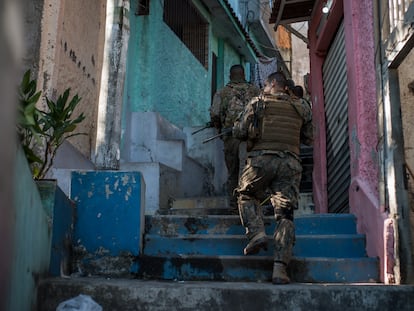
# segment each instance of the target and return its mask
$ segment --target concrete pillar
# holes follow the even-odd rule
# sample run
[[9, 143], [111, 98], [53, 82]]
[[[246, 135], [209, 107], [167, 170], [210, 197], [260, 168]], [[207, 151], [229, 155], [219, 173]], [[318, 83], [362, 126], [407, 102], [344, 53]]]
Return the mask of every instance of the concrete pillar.
[[[45, 0], [43, 5], [44, 9], [41, 24], [42, 33], [41, 37], [39, 59], [39, 67], [37, 81], [37, 85], [42, 91], [42, 95], [53, 98], [53, 92], [56, 92], [58, 74], [57, 73], [59, 61], [57, 52], [59, 28], [59, 22], [62, 11], [63, 3], [59, 0]], [[45, 102], [43, 102], [43, 110], [47, 107]]]
[[93, 156], [96, 167], [102, 169], [118, 169], [120, 158], [121, 122], [124, 84], [125, 80], [128, 43], [130, 33], [129, 20], [129, 13], [130, 3], [126, 0], [107, 0], [106, 28], [105, 35], [104, 51], [98, 108], [97, 132], [97, 136], [94, 154]]

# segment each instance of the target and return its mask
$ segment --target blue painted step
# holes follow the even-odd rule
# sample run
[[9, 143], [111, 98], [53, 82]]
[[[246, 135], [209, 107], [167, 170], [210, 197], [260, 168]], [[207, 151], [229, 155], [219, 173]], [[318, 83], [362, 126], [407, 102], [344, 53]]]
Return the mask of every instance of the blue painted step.
[[[239, 216], [233, 215], [215, 215], [190, 217], [179, 215], [156, 215], [152, 216], [146, 216], [145, 223], [145, 233], [164, 236], [173, 236], [191, 234], [221, 234], [242, 235], [245, 231], [241, 225]], [[320, 214], [316, 215], [309, 215], [297, 217], [294, 221], [297, 235], [306, 234], [356, 234], [356, 220], [354, 215], [350, 214]], [[266, 232], [269, 235], [273, 234], [275, 223], [273, 217], [265, 217]]]
[[[254, 281], [263, 282], [270, 281], [273, 267], [273, 258], [268, 256], [199, 256], [195, 255], [187, 256], [183, 255], [181, 256], [143, 256], [139, 258], [137, 276], [141, 278], [188, 281]], [[372, 258], [293, 258], [288, 268], [288, 272], [292, 282], [333, 283], [377, 282], [378, 278], [378, 273], [377, 260]]]
[[[243, 256], [242, 251], [247, 242], [239, 217], [235, 215], [214, 215], [202, 216], [159, 215], [146, 217], [144, 254], [137, 259], [137, 276], [146, 278], [172, 280], [214, 280], [237, 281], [270, 281], [272, 271], [274, 218], [265, 217], [266, 232], [269, 240], [269, 249], [254, 256]], [[317, 214], [297, 217], [295, 221], [296, 241], [294, 248], [294, 257], [288, 268], [292, 282], [325, 282], [329, 283], [378, 282], [379, 278], [378, 259], [366, 257], [365, 244], [365, 236], [356, 233], [356, 218], [350, 214]]]
[[[196, 255], [212, 255], [216, 256], [221, 255], [226, 256], [243, 255], [243, 249], [247, 243], [247, 238], [243, 235], [213, 235], [201, 234], [199, 235], [187, 235], [168, 237], [164, 237], [156, 235], [145, 235], [145, 243], [144, 254], [153, 256], [189, 254]], [[365, 239], [364, 235], [353, 234], [355, 235], [300, 235], [296, 236], [296, 242], [293, 250], [294, 256], [307, 257], [334, 257], [349, 258], [362, 257], [366, 255], [365, 248]], [[268, 235], [269, 242], [267, 251], [262, 251], [258, 254], [268, 256], [273, 255], [272, 237]]]

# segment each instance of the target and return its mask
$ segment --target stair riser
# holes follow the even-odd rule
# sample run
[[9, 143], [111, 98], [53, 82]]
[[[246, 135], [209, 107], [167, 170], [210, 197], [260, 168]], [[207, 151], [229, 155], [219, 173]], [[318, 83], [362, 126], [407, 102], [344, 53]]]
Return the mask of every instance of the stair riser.
[[[174, 236], [188, 234], [217, 234], [240, 235], [245, 233], [245, 229], [242, 226], [238, 216], [227, 216], [183, 217], [167, 215], [163, 216], [158, 216], [146, 217], [146, 225], [145, 229], [147, 234], [155, 234], [163, 236]], [[345, 215], [332, 217], [328, 216], [308, 216], [295, 219], [296, 235], [315, 234], [356, 234], [356, 227], [355, 218], [351, 215]], [[272, 217], [266, 217], [265, 220], [266, 231], [269, 235], [273, 234], [275, 222]]]
[[[148, 256], [171, 255], [205, 255], [222, 256], [243, 255], [243, 249], [248, 242], [244, 237], [236, 236], [231, 237], [225, 236], [215, 237], [217, 236], [208, 236], [167, 238], [163, 237], [147, 235], [145, 239], [144, 254]], [[300, 257], [330, 257], [345, 258], [362, 257], [366, 255], [364, 237], [360, 235], [353, 235], [344, 237], [308, 236], [297, 236], [295, 245], [293, 251], [294, 255]], [[258, 255], [269, 256], [273, 256], [273, 242], [269, 236], [268, 247], [267, 251], [262, 250]]]
[[[181, 258], [177, 257], [173, 258], [169, 257], [147, 257], [143, 256], [138, 263], [138, 277], [144, 277], [148, 279], [176, 280], [187, 281], [228, 281], [269, 282], [271, 278], [273, 266], [273, 260], [270, 258], [249, 258], [249, 260], [241, 258], [204, 257], [190, 258], [192, 257]], [[292, 282], [313, 283], [376, 282], [379, 280], [377, 264], [377, 260], [364, 258], [358, 259], [327, 260], [322, 258], [314, 260], [298, 259], [293, 259], [290, 264], [288, 269], [288, 273]]]
[[364, 284], [353, 285], [341, 284], [293, 284], [278, 286], [267, 283], [223, 282], [162, 282], [135, 280], [119, 280], [100, 278], [88, 278], [76, 280], [54, 279], [40, 282], [38, 289], [38, 310], [47, 311], [55, 311], [58, 304], [68, 299], [75, 297], [80, 293], [91, 296], [104, 310], [114, 310], [131, 311], [144, 310], [148, 311], [175, 310], [220, 311], [239, 310], [311, 310], [326, 311], [330, 310], [351, 311], [359, 310], [368, 311], [389, 310], [412, 311], [414, 304], [414, 287], [406, 285], [400, 286]]

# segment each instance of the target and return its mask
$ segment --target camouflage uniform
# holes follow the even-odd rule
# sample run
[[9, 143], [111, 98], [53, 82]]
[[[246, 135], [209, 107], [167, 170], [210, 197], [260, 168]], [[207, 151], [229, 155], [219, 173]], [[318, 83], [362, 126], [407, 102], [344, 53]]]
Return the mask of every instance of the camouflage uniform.
[[[215, 124], [218, 129], [225, 128], [232, 128], [234, 123], [238, 116], [244, 109], [246, 105], [251, 99], [259, 94], [259, 89], [244, 80], [238, 81], [232, 80], [226, 86], [217, 92], [214, 96], [212, 105], [210, 111], [211, 121]], [[225, 161], [228, 172], [227, 187], [226, 185], [227, 191], [230, 197], [230, 204], [236, 206], [236, 198], [233, 193], [238, 184], [240, 163], [239, 152], [240, 140], [229, 135], [222, 137], [224, 145], [224, 151]]]
[[284, 93], [278, 93], [274, 95], [267, 95], [260, 98], [255, 98], [247, 105], [244, 113], [236, 123], [233, 129], [233, 135], [242, 139], [246, 139], [251, 142], [246, 166], [241, 176], [237, 190], [240, 217], [243, 225], [246, 229], [247, 238], [251, 241], [258, 236], [264, 237], [265, 231], [263, 221], [263, 216], [260, 206], [262, 202], [270, 200], [273, 207], [276, 221], [276, 228], [274, 234], [274, 261], [287, 265], [291, 259], [293, 246], [295, 241], [295, 231], [293, 221], [293, 211], [297, 208], [302, 169], [299, 154], [300, 143], [311, 144], [313, 140], [313, 133], [311, 109], [308, 105], [304, 105], [301, 100], [294, 100]]

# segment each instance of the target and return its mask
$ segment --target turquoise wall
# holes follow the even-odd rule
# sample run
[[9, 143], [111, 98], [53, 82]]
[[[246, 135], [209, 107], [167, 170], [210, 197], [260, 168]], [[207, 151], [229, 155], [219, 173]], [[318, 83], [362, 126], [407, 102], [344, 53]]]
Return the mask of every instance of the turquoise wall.
[[[230, 45], [214, 35], [214, 30], [210, 28], [209, 45], [209, 69], [205, 68], [163, 21], [163, 9], [161, 1], [152, 1], [150, 8], [150, 16], [137, 16], [132, 13], [136, 10], [136, 0], [131, 5], [131, 28], [128, 55], [126, 85], [125, 89], [123, 127], [125, 128], [126, 115], [130, 112], [158, 111], [163, 117], [178, 127], [197, 126], [204, 124], [209, 120], [209, 108], [211, 104], [211, 53], [214, 52], [218, 56], [217, 87], [221, 87], [228, 82], [229, 70], [232, 65], [242, 63], [239, 55]], [[206, 20], [210, 20], [208, 14], [202, 11]]]
[[38, 189], [33, 179], [25, 157], [21, 148], [19, 148], [16, 156], [15, 181], [15, 202], [14, 213], [15, 213], [14, 257], [12, 273], [11, 291], [8, 311], [23, 310], [31, 310], [35, 303], [36, 297], [36, 283], [40, 277], [47, 275], [49, 267], [51, 247], [52, 223], [52, 216], [51, 211], [44, 210]]
[[[207, 70], [195, 57], [163, 21], [163, 9], [160, 1], [152, 1], [149, 16], [141, 16], [131, 15], [131, 32], [129, 44], [126, 96], [126, 106], [131, 112], [144, 111], [157, 111], [165, 118], [179, 127], [200, 125], [206, 122], [208, 118], [208, 109], [210, 105], [211, 81], [211, 70]], [[136, 0], [132, 4], [131, 12], [135, 12]]]

